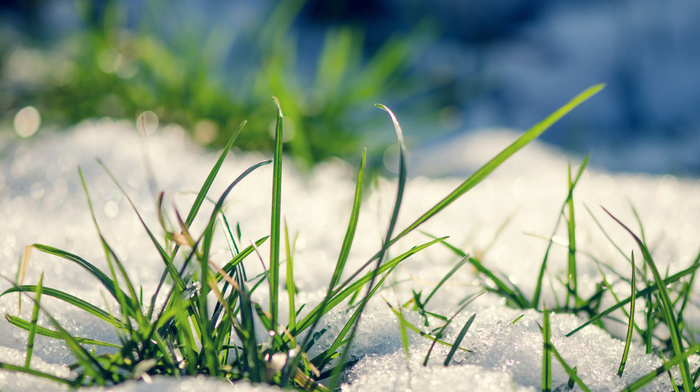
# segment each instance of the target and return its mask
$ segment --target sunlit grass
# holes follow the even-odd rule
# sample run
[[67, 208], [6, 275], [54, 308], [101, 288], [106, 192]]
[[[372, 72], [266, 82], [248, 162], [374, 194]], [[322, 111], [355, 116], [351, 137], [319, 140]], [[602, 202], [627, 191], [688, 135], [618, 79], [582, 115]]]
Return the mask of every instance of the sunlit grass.
[[[451, 347], [441, 362], [449, 367], [457, 351], [468, 352], [462, 343], [478, 313], [472, 313], [451, 342], [444, 339], [456, 316], [464, 312], [478, 295], [467, 298], [452, 315], [443, 315], [427, 311], [427, 305], [437, 291], [463, 267], [470, 264], [483, 281], [483, 290], [503, 297], [510, 307], [542, 311], [543, 346], [542, 391], [553, 391], [552, 379], [553, 357], [564, 369], [570, 378], [567, 386], [590, 390], [582, 380], [587, 377], [568, 365], [551, 341], [550, 312], [584, 315], [589, 320], [566, 336], [570, 336], [591, 324], [601, 327], [614, 311], [623, 309], [628, 326], [624, 352], [617, 372], [621, 377], [634, 336], [658, 347], [668, 359], [663, 366], [627, 386], [630, 391], [638, 390], [656, 377], [677, 366], [681, 375], [679, 388], [693, 392], [700, 370], [691, 368], [688, 358], [700, 349], [685, 326], [683, 312], [689, 302], [692, 283], [700, 263], [700, 254], [689, 268], [670, 276], [661, 275], [643, 238], [611, 215], [634, 239], [643, 256], [643, 266], [636, 266], [634, 256], [628, 259], [632, 269], [631, 279], [617, 271], [608, 276], [601, 267], [599, 290], [584, 298], [578, 282], [576, 234], [574, 191], [588, 162], [587, 158], [575, 174], [568, 168], [568, 181], [561, 189], [565, 196], [555, 228], [564, 220], [568, 234], [566, 275], [552, 283], [556, 304], [543, 304], [542, 295], [548, 275], [547, 261], [554, 235], [550, 236], [533, 295], [530, 299], [518, 285], [447, 241], [447, 237], [432, 237], [399, 254], [388, 253], [393, 245], [471, 190], [502, 163], [578, 105], [598, 92], [603, 86], [591, 87], [528, 131], [405, 228], [397, 228], [407, 180], [407, 172], [402, 130], [394, 114], [386, 106], [378, 105], [390, 115], [399, 145], [399, 162], [396, 195], [380, 249], [357, 270], [344, 270], [353, 244], [363, 197], [366, 151], [362, 154], [346, 233], [323, 300], [310, 310], [296, 298], [294, 244], [282, 211], [284, 115], [277, 101], [274, 159], [262, 161], [245, 170], [213, 201], [208, 191], [245, 124], [233, 133], [186, 215], [165, 206], [163, 193], [158, 200], [158, 220], [164, 235], [158, 239], [109, 170], [104, 168], [127, 198], [164, 265], [153, 297], [145, 300], [102, 231], [95, 216], [89, 190], [80, 171], [87, 202], [109, 268], [100, 271], [91, 261], [69, 252], [43, 244], [34, 244], [26, 251], [19, 271], [25, 271], [33, 248], [85, 269], [118, 304], [118, 311], [107, 311], [65, 292], [44, 286], [43, 277], [33, 286], [20, 281], [0, 295], [19, 293], [34, 301], [31, 321], [8, 314], [7, 321], [29, 332], [25, 366], [0, 364], [7, 371], [22, 372], [73, 386], [112, 385], [131, 379], [146, 379], [158, 375], [177, 377], [202, 374], [234, 381], [244, 380], [312, 391], [337, 390], [342, 374], [358, 360], [349, 354], [366, 306], [402, 262], [431, 246], [446, 246], [460, 259], [425, 297], [417, 291], [399, 307], [388, 304], [398, 319], [405, 355], [410, 355], [408, 334], [415, 333], [433, 342], [422, 363], [426, 366], [436, 343]], [[242, 181], [267, 164], [273, 165], [270, 234], [242, 249], [238, 225], [231, 225], [222, 209], [230, 193], [246, 187]], [[66, 302], [114, 328], [120, 342], [115, 344], [69, 334], [51, 315], [43, 300], [47, 296]], [[62, 340], [76, 357], [74, 377], [61, 378], [32, 369], [31, 361], [36, 334]], [[349, 318], [336, 335], [312, 358], [306, 355], [329, 330], [321, 327], [325, 316], [334, 311], [349, 311]], [[250, 279], [245, 271], [251, 257], [264, 257], [256, 248], [266, 242], [270, 244], [269, 269], [258, 277]], [[219, 231], [225, 236], [231, 259], [217, 266], [210, 258]], [[192, 224], [208, 199], [214, 206], [201, 233], [193, 233]], [[634, 323], [636, 298], [646, 298], [649, 316], [645, 325]], [[269, 284], [269, 308], [253, 300], [252, 293], [262, 284]], [[416, 312], [432, 330], [430, 334], [408, 321], [403, 312]], [[289, 297], [289, 316], [280, 315], [281, 288], [285, 287]], [[628, 281], [632, 292], [614, 292], [614, 279]], [[108, 354], [96, 354], [86, 348], [92, 344], [111, 348]], [[46, 315], [53, 329], [38, 325], [40, 311]], [[616, 304], [605, 309], [601, 297], [612, 295]], [[266, 336], [256, 335], [256, 324], [265, 327]], [[664, 340], [657, 331], [666, 328], [671, 336]], [[286, 281], [280, 281], [280, 268], [286, 268]], [[183, 264], [176, 265], [176, 256], [182, 252]], [[650, 279], [642, 272], [651, 270]]]

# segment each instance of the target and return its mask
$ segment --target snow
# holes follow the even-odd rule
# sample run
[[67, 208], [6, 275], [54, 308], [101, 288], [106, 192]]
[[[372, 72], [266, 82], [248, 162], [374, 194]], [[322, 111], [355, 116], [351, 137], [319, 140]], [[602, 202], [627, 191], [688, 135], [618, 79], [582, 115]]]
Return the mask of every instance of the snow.
[[[63, 133], [41, 133], [26, 140], [2, 134], [0, 157], [0, 273], [13, 281], [24, 246], [38, 241], [78, 254], [101, 268], [106, 268], [76, 168], [82, 167], [100, 228], [124, 263], [135, 284], [143, 287], [146, 298], [154, 291], [163, 266], [126, 200], [93, 158], [99, 157], [120, 181], [151, 228], [157, 228], [154, 199], [144, 162], [151, 161], [158, 189], [166, 192], [181, 212], [185, 212], [218, 156], [194, 146], [177, 126], [165, 126], [148, 137], [146, 146], [132, 124], [105, 119], [85, 122]], [[371, 303], [363, 319], [351, 354], [360, 359], [346, 377], [343, 391], [436, 390], [535, 391], [541, 388], [542, 336], [537, 323], [543, 322], [541, 313], [511, 309], [495, 296], [483, 295], [466, 308], [446, 331], [445, 341], [452, 342], [470, 315], [477, 315], [461, 346], [471, 352], [458, 352], [448, 367], [442, 365], [449, 348], [437, 345], [426, 368], [421, 365], [431, 342], [411, 332], [409, 360], [404, 355], [397, 318], [380, 297]], [[531, 297], [547, 242], [530, 234], [549, 237], [567, 193], [567, 163], [576, 171], [581, 162], [537, 141], [520, 152], [452, 206], [420, 228], [433, 235], [449, 235], [451, 243], [479, 257], [485, 265], [504, 273]], [[582, 252], [588, 252], [626, 275], [631, 266], [609, 243], [584, 208], [584, 203], [626, 254], [635, 249], [632, 239], [597, 206], [602, 205], [638, 232], [630, 204], [636, 207], [660, 269], [676, 272], [688, 266], [698, 252], [697, 224], [700, 220], [700, 180], [629, 173], [609, 173], [595, 168], [595, 156], [575, 192], [580, 290], [591, 292], [600, 276], [595, 264]], [[295, 258], [295, 278], [301, 291], [297, 303], [318, 303], [331, 277], [350, 213], [356, 167], [332, 160], [307, 173], [299, 173], [286, 161], [283, 185], [283, 213], [292, 236], [298, 233]], [[398, 227], [403, 228], [455, 188], [463, 179], [517, 137], [517, 132], [491, 129], [415, 152]], [[596, 327], [589, 327], [568, 338], [563, 336], [586, 321], [583, 317], [554, 314], [551, 319], [553, 345], [594, 391], [616, 391], [662, 364], [635, 343], [623, 378], [616, 376], [623, 345], [624, 326], [609, 325], [615, 337]], [[249, 175], [232, 193], [226, 211], [229, 222], [240, 222], [244, 243], [259, 239], [269, 232], [271, 166], [266, 166]], [[368, 188], [347, 270], [354, 271], [379, 249], [395, 196], [395, 180], [381, 178]], [[379, 294], [393, 305], [409, 300], [411, 289], [428, 293], [459, 259], [444, 247], [434, 246], [405, 261], [396, 271], [395, 284]], [[35, 284], [43, 271], [46, 286], [65, 290], [103, 308], [113, 306], [93, 278], [68, 262], [51, 257], [34, 250], [25, 283]], [[108, 390], [119, 392], [229, 391], [277, 390], [268, 386], [235, 385], [202, 377], [179, 380], [155, 378], [150, 383], [132, 382]], [[452, 316], [459, 301], [479, 291], [479, 279], [468, 265], [452, 277], [430, 302], [429, 310]], [[72, 334], [116, 342], [112, 329], [59, 302], [45, 297], [44, 306]], [[50, 339], [38, 338], [31, 367], [65, 377], [72, 359], [66, 348]], [[26, 333], [5, 322], [0, 323], [0, 361], [22, 365], [26, 348]], [[227, 159], [210, 194], [215, 197], [248, 167], [267, 158], [260, 154], [233, 152]], [[63, 391], [66, 387], [25, 375], [0, 371], [0, 388], [5, 392], [32, 390]], [[324, 322], [328, 331], [318, 345], [326, 347], [349, 315], [335, 310]], [[549, 270], [552, 277], [562, 276], [566, 267], [566, 249], [556, 246], [550, 255]], [[394, 255], [429, 239], [417, 232], [400, 241], [390, 253]], [[1, 313], [17, 314], [17, 295], [0, 298]], [[650, 391], [670, 391], [669, 377], [661, 376], [645, 388]], [[554, 359], [553, 385], [558, 388], [569, 378]], [[226, 262], [227, 251], [222, 241], [212, 257], [216, 263]], [[696, 307], [689, 308], [685, 322], [696, 326], [700, 319]], [[424, 323], [419, 314], [404, 312], [415, 326]], [[546, 304], [555, 304], [555, 298], [547, 288], [542, 294]], [[22, 317], [30, 318], [31, 304], [23, 300]], [[258, 291], [253, 298], [266, 306], [266, 292]], [[251, 271], [262, 268], [252, 257], [248, 262]], [[194, 233], [202, 229], [203, 219], [195, 221]], [[260, 253], [266, 258], [270, 250], [263, 246]], [[11, 285], [1, 280], [0, 291]], [[566, 239], [564, 227], [556, 235]], [[618, 293], [629, 290], [620, 283]]]

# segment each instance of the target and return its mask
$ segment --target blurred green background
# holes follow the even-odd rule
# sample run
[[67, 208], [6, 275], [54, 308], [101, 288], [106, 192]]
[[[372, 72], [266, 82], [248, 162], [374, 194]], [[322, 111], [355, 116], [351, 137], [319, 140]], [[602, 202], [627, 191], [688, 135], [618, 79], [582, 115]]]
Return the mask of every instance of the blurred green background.
[[198, 143], [217, 149], [243, 120], [249, 121], [237, 144], [246, 150], [270, 150], [275, 110], [271, 97], [279, 97], [286, 119], [287, 151], [306, 167], [332, 156], [355, 160], [363, 147], [369, 147], [370, 166], [379, 167], [395, 140], [390, 122], [373, 104], [379, 102], [388, 105], [401, 120], [410, 150], [416, 152], [428, 144], [453, 145], [471, 130], [501, 127], [525, 130], [585, 88], [604, 81], [606, 91], [565, 118], [541, 138], [577, 156], [593, 152], [594, 163], [610, 169], [700, 176], [700, 77], [700, 56], [696, 44], [700, 38], [700, 2], [694, 0], [577, 1], [573, 0], [237, 0], [0, 0], [0, 129], [27, 135], [36, 129], [36, 118], [41, 117], [41, 132], [67, 128], [83, 120], [107, 117], [135, 122], [140, 114], [152, 110], [162, 125], [179, 124]]
[[[241, 149], [269, 151], [272, 147], [271, 127], [276, 115], [271, 96], [279, 97], [285, 117], [288, 142], [284, 148], [306, 166], [333, 156], [344, 158], [358, 156], [364, 146], [370, 147], [370, 156], [379, 156], [393, 140], [390, 124], [371, 104], [381, 102], [398, 108], [414, 121], [431, 121], [446, 103], [440, 86], [420, 78], [412, 67], [432, 38], [433, 27], [429, 21], [368, 38], [361, 22], [349, 20], [311, 26], [299, 15], [306, 5], [304, 0], [286, 0], [279, 2], [195, 2], [125, 1], [21, 2], [3, 7], [4, 19], [0, 52], [2, 63], [0, 82], [0, 115], [5, 129], [11, 129], [16, 112], [30, 104], [40, 112], [42, 128], [65, 128], [84, 119], [106, 117], [135, 120], [143, 111], [154, 111], [161, 125], [179, 123], [199, 144], [220, 147], [243, 120], [249, 121], [237, 144]], [[300, 34], [300, 22], [306, 26]]]

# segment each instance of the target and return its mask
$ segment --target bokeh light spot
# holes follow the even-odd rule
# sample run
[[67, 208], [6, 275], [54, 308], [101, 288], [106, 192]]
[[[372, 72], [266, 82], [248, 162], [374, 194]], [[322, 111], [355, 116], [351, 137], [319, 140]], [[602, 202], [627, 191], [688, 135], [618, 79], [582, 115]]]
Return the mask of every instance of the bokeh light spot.
[[196, 142], [200, 144], [205, 145], [209, 144], [216, 140], [219, 131], [217, 124], [210, 120], [205, 119], [198, 122], [195, 127], [193, 134], [193, 138]]
[[20, 137], [30, 137], [38, 131], [41, 123], [41, 118], [38, 110], [32, 106], [27, 106], [19, 111], [15, 116], [14, 123], [15, 130]]
[[145, 111], [138, 116], [137, 121], [137, 128], [140, 133], [147, 136], [153, 134], [157, 130], [159, 121], [158, 116], [154, 112], [150, 111]]

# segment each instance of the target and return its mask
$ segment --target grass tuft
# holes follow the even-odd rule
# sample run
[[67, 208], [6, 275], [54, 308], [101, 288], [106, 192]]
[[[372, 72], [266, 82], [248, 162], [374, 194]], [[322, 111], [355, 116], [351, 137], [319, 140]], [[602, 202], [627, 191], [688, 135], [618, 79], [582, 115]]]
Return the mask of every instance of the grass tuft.
[[[104, 236], [95, 215], [85, 179], [79, 170], [89, 210], [109, 268], [104, 272], [82, 257], [48, 245], [34, 244], [27, 248], [17, 276], [24, 277], [32, 248], [80, 266], [102, 285], [118, 304], [117, 311], [107, 311], [67, 293], [45, 286], [41, 277], [37, 285], [22, 285], [22, 281], [0, 295], [35, 293], [32, 321], [8, 315], [9, 322], [30, 332], [25, 367], [0, 364], [3, 369], [33, 374], [74, 386], [113, 385], [132, 379], [147, 379], [153, 376], [177, 377], [204, 374], [234, 382], [244, 380], [312, 391], [336, 390], [343, 372], [359, 359], [350, 357], [350, 350], [365, 308], [400, 263], [427, 248], [441, 242], [462, 258], [422, 301], [420, 292], [412, 298], [414, 308], [425, 320], [426, 326], [435, 319], [443, 324], [432, 335], [406, 321], [401, 308], [390, 307], [399, 319], [404, 348], [408, 356], [408, 332], [412, 331], [438, 344], [451, 346], [443, 365], [449, 365], [457, 351], [469, 351], [460, 346], [477, 314], [471, 315], [452, 344], [441, 339], [446, 328], [480, 293], [468, 298], [450, 318], [428, 311], [426, 307], [437, 291], [463, 266], [470, 264], [495, 285], [483, 288], [505, 297], [510, 305], [522, 308], [537, 307], [540, 298], [528, 299], [516, 285], [484, 266], [481, 262], [446, 242], [447, 237], [434, 237], [397, 255], [390, 255], [390, 249], [399, 240], [442, 211], [478, 184], [511, 156], [537, 137], [567, 113], [602, 89], [602, 84], [586, 90], [529, 130], [403, 230], [397, 227], [407, 179], [406, 151], [402, 129], [394, 113], [384, 105], [376, 105], [387, 112], [393, 124], [399, 149], [397, 193], [381, 247], [364, 265], [352, 272], [345, 270], [357, 228], [363, 192], [366, 151], [362, 155], [347, 231], [323, 301], [310, 310], [295, 301], [294, 251], [286, 220], [282, 219], [282, 157], [284, 134], [282, 110], [278, 101], [274, 99], [277, 110], [273, 159], [253, 165], [238, 176], [216, 200], [209, 197], [209, 190], [245, 122], [232, 135], [204, 182], [184, 220], [176, 207], [169, 213], [164, 202], [168, 197], [162, 193], [157, 197], [158, 221], [164, 234], [160, 239], [147, 224], [115, 177], [104, 164], [100, 163], [130, 203], [164, 265], [155, 293], [149, 300], [135, 287], [125, 267]], [[223, 209], [228, 196], [247, 176], [271, 162], [273, 166], [270, 234], [243, 248], [240, 225], [231, 226]], [[57, 298], [115, 328], [120, 343], [112, 344], [70, 335], [40, 304], [42, 295]], [[76, 357], [73, 378], [58, 378], [29, 369], [35, 334], [63, 340]], [[583, 167], [573, 181], [569, 170], [567, 206], [569, 215], [569, 273], [565, 285], [573, 303], [566, 302], [565, 310], [577, 312], [590, 301], [579, 298], [576, 279], [573, 191]], [[310, 359], [306, 354], [329, 329], [317, 330], [329, 312], [344, 308], [353, 313], [327, 349]], [[545, 328], [543, 388], [551, 389], [551, 354], [560, 359], [574, 383], [584, 387], [576, 373], [565, 365], [549, 341], [549, 313], [545, 311]], [[289, 323], [281, 326], [279, 299], [282, 237], [286, 252], [286, 285], [289, 298]], [[210, 258], [218, 231], [222, 231], [232, 258], [219, 267]], [[253, 279], [247, 276], [246, 264], [253, 251], [269, 269]], [[203, 232], [194, 233], [191, 228], [206, 201], [214, 205]], [[269, 285], [269, 308], [265, 309], [252, 299], [252, 294], [264, 281]], [[668, 363], [677, 363], [686, 355], [678, 334], [674, 347], [677, 351]], [[97, 355], [87, 349], [85, 345], [104, 345], [114, 349], [108, 353]], [[256, 248], [266, 241], [270, 244], [269, 260], [265, 260]], [[38, 313], [44, 311], [53, 329], [38, 326]], [[671, 312], [666, 318], [668, 325], [679, 325]], [[256, 324], [269, 332], [264, 337], [256, 334]], [[651, 256], [643, 249], [646, 261], [652, 267]], [[641, 290], [636, 296], [651, 294], [652, 290]], [[664, 306], [669, 305], [667, 295], [661, 295]], [[432, 345], [423, 362], [428, 362]], [[665, 283], [658, 277], [657, 288]], [[321, 385], [323, 379], [328, 379], [328, 386]]]

